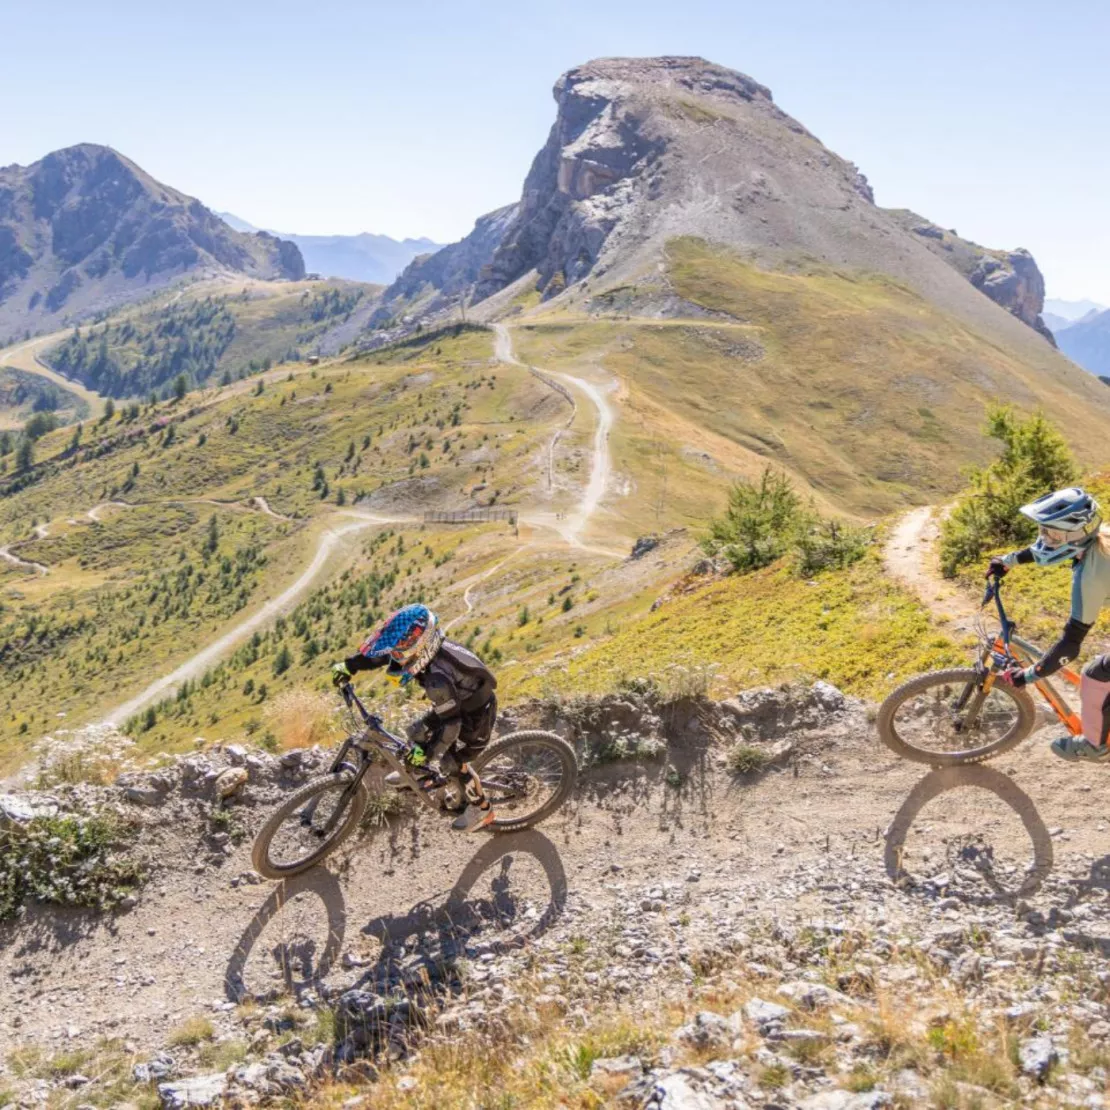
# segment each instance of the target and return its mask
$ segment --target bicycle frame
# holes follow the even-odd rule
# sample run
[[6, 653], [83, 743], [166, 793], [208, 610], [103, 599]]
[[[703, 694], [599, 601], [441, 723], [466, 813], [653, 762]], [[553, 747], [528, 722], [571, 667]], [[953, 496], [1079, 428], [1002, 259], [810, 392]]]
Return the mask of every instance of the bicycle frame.
[[[414, 793], [432, 809], [439, 811], [438, 790], [430, 792], [423, 789], [404, 759], [410, 749], [410, 743], [386, 730], [381, 718], [368, 712], [348, 682], [341, 689], [345, 705], [353, 713], [356, 708], [364, 726], [362, 732], [345, 738], [329, 770], [333, 774], [345, 769], [350, 770], [354, 776], [343, 797], [355, 791], [372, 764], [371, 753], [376, 752], [382, 756], [391, 769], [398, 772], [410, 785]], [[351, 750], [359, 751], [360, 762], [357, 767], [346, 761]], [[328, 832], [342, 810], [340, 805], [323, 830]]]
[[[1043, 655], [1039, 648], [1016, 634], [1016, 624], [1008, 618], [1001, 597], [1001, 579], [997, 576], [988, 583], [982, 603], [984, 607], [993, 599], [1001, 622], [1001, 631], [992, 641], [984, 643], [980, 659], [980, 667], [985, 673], [984, 690], [988, 691], [997, 677], [997, 669], [1013, 661], [1027, 668]], [[1040, 678], [1033, 684], [1071, 734], [1082, 735], [1082, 724], [1079, 716], [1068, 707], [1061, 693], [1050, 678]], [[1077, 688], [1080, 684], [1080, 676], [1066, 666], [1056, 673], [1067, 683]]]

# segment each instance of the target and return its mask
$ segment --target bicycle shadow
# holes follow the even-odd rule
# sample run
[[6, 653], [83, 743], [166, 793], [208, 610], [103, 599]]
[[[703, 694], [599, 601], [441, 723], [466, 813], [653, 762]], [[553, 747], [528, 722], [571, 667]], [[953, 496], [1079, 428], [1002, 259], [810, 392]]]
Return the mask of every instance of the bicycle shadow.
[[[479, 943], [482, 951], [497, 954], [524, 946], [547, 930], [564, 910], [567, 893], [566, 872], [554, 843], [534, 829], [491, 837], [469, 860], [450, 891], [440, 899], [423, 900], [401, 914], [385, 914], [369, 922], [360, 932], [380, 945], [378, 957], [352, 986], [372, 984], [428, 987], [453, 981], [455, 968], [469, 946]], [[328, 975], [344, 947], [348, 912], [339, 877], [326, 867], [316, 867], [306, 874], [275, 885], [240, 937], [225, 968], [224, 986], [227, 999], [238, 1002], [248, 999], [265, 1002], [318, 986]], [[513, 870], [520, 871], [528, 858], [535, 861], [543, 875], [545, 905], [539, 909], [533, 896], [514, 886]], [[487, 890], [479, 889], [483, 876], [496, 866]]]
[[[237, 942], [225, 970], [224, 981], [225, 993], [229, 1000], [239, 1002], [248, 999], [267, 1001], [314, 986], [329, 973], [342, 948], [346, 929], [346, 903], [337, 877], [325, 867], [317, 867], [305, 874], [282, 882], [274, 887]], [[264, 937], [266, 942], [260, 952], [255, 951]]]
[[949, 848], [948, 864], [956, 878], [944, 887], [946, 894], [969, 903], [1013, 903], [1036, 892], [1054, 867], [1054, 852], [1051, 837], [1032, 799], [1007, 775], [983, 765], [936, 769], [918, 781], [890, 823], [885, 837], [884, 866], [891, 880], [905, 888], [927, 887], [929, 881], [912, 874], [905, 866], [907, 836], [924, 808], [943, 794], [959, 788], [972, 788], [992, 793], [1018, 816], [1031, 842], [1032, 861], [1023, 874], [995, 859], [994, 847], [980, 835], [958, 838], [954, 854]]
[[[467, 864], [446, 896], [423, 900], [402, 914], [386, 914], [369, 921], [360, 932], [380, 945], [379, 955], [354, 986], [383, 994], [399, 988], [437, 992], [455, 985], [460, 960], [469, 957], [495, 956], [522, 948], [545, 932], [563, 914], [567, 895], [567, 877], [557, 848], [542, 832], [532, 829], [497, 836], [483, 845]], [[542, 872], [543, 894], [537, 899], [536, 882]], [[518, 883], [516, 875], [531, 870]]]

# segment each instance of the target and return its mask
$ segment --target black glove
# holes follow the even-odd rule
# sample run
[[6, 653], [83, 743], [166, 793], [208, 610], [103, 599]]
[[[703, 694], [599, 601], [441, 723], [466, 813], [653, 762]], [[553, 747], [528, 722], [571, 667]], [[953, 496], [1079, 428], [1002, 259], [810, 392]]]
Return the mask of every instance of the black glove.
[[994, 556], [990, 559], [986, 575], [987, 578], [995, 577], [1002, 578], [1009, 572], [1009, 568], [1001, 557]]

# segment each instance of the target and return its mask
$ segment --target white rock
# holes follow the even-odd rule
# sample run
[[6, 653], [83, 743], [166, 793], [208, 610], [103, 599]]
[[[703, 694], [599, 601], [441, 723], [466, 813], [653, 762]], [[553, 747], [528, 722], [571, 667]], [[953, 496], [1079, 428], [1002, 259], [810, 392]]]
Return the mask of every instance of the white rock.
[[225, 1094], [227, 1083], [225, 1073], [215, 1073], [158, 1085], [158, 1092], [162, 1102], [163, 1110], [186, 1110], [190, 1107], [203, 1107], [219, 1105]]

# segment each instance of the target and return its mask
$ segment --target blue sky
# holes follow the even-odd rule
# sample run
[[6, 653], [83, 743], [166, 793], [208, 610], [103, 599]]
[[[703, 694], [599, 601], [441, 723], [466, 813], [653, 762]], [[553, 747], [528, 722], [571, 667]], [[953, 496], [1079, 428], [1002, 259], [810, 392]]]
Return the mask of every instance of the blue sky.
[[5, 46], [0, 114], [0, 164], [32, 162], [50, 150], [81, 141], [109, 143], [164, 181], [261, 226], [302, 233], [373, 231], [450, 240], [465, 234], [478, 214], [513, 200], [553, 118], [552, 84], [560, 72], [590, 58], [607, 55], [698, 54], [747, 73], [771, 88], [779, 104], [870, 177], [880, 204], [909, 207], [988, 246], [1031, 248], [1046, 274], [1051, 297], [1091, 297], [1110, 305], [1110, 68], [1106, 64], [1110, 8], [1103, 0], [1059, 0], [1054, 4], [968, 0], [910, 4], [902, 0], [731, 0], [598, 0], [359, 3], [330, 0], [193, 0], [182, 4], [0, 0], [0, 35]]

